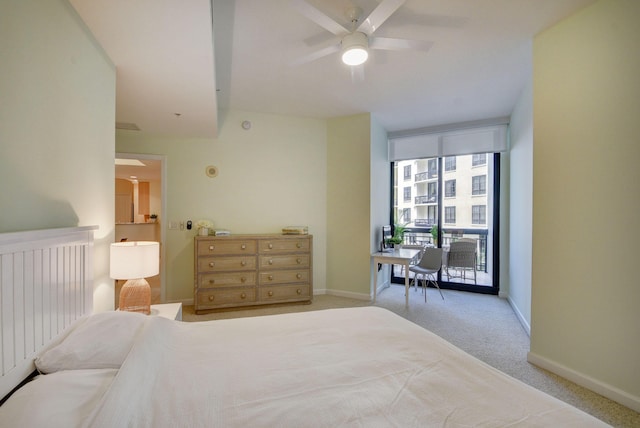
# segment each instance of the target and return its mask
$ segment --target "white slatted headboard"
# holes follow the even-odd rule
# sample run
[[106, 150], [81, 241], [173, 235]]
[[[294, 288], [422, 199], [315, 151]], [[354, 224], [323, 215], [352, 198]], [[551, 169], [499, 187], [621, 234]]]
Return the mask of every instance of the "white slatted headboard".
[[75, 320], [92, 311], [93, 303], [93, 273], [92, 268], [93, 232], [98, 226], [38, 230], [0, 234], [0, 398], [7, 394], [35, 369], [33, 362], [35, 354]]

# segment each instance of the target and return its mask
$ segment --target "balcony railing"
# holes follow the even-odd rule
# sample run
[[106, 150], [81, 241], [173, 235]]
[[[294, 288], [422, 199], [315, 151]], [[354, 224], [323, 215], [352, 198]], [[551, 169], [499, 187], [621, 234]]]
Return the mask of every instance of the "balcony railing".
[[[478, 271], [487, 272], [487, 253], [488, 249], [487, 245], [488, 229], [456, 229], [444, 228], [442, 235], [442, 241], [441, 246], [447, 248], [453, 240], [455, 241], [463, 237], [477, 239], [478, 245], [476, 267]], [[430, 231], [421, 231], [413, 229], [409, 229], [405, 232], [403, 244], [427, 244], [434, 245], [433, 239]], [[413, 222], [416, 228], [424, 227], [420, 222], [432, 222], [425, 227], [431, 228], [435, 222], [430, 219], [417, 219]]]
[[415, 176], [415, 181], [418, 182], [425, 181], [429, 179], [434, 179], [438, 177], [437, 170], [433, 169], [435, 170], [430, 170], [425, 172], [417, 173]]
[[416, 205], [421, 204], [433, 203], [437, 203], [437, 194], [433, 194], [435, 195], [428, 195], [416, 196], [415, 199], [415, 203]]
[[414, 223], [416, 227], [430, 227], [436, 224], [436, 219], [415, 219]]

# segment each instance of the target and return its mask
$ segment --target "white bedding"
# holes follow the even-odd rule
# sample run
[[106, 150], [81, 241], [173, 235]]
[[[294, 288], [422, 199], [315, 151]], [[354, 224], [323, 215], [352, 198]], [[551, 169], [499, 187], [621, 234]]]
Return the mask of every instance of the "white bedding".
[[92, 427], [319, 427], [354, 426], [362, 427], [497, 426], [585, 427], [607, 425], [587, 414], [499, 372], [424, 329], [384, 309], [366, 307], [194, 323], [181, 323], [158, 317], [149, 317], [124, 363], [87, 424]]

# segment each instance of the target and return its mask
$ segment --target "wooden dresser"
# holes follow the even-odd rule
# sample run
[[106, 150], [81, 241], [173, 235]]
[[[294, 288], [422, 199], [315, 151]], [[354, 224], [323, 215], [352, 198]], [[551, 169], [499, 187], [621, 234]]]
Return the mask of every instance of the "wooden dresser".
[[194, 303], [196, 313], [213, 309], [293, 302], [311, 302], [313, 294], [312, 281], [312, 235], [297, 235], [261, 234], [259, 235], [195, 236], [194, 251], [195, 272]]

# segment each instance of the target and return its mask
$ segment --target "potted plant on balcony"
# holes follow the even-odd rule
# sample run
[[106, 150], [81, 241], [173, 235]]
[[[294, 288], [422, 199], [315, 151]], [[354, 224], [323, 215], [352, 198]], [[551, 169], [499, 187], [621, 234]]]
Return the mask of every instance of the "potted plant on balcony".
[[438, 233], [438, 229], [437, 225], [433, 225], [431, 229], [431, 232], [433, 245], [437, 247], [438, 243], [437, 244]]
[[404, 241], [404, 236], [406, 229], [406, 225], [396, 224], [394, 224], [393, 234], [393, 238], [388, 238], [386, 242], [388, 244], [393, 244], [394, 246], [402, 244]]

